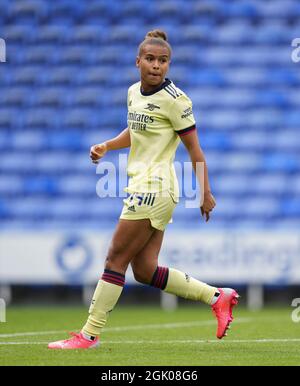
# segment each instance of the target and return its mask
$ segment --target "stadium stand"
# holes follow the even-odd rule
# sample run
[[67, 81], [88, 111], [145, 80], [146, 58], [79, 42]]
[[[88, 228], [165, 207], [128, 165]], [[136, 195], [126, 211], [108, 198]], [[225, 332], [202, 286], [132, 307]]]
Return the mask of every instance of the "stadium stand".
[[[102, 1], [64, 0], [58, 2], [30, 0], [17, 1], [1, 0], [0, 37], [6, 40], [8, 61], [0, 64], [0, 229], [56, 229], [61, 227], [98, 228], [110, 226], [118, 218], [122, 205], [122, 198], [97, 198], [96, 185], [99, 178], [89, 160], [89, 147], [119, 133], [126, 125], [126, 104], [127, 88], [140, 77], [135, 66], [137, 46], [149, 29], [159, 27], [167, 31], [174, 53], [169, 77], [190, 96], [193, 102], [200, 140], [207, 157], [211, 178], [212, 189], [219, 204], [208, 227], [259, 227], [274, 228], [300, 226], [300, 180], [299, 93], [300, 77], [299, 66], [291, 61], [291, 42], [300, 32], [300, 4], [297, 0], [273, 1], [246, 0], [242, 1], [211, 0], [195, 1], [171, 0]], [[182, 201], [175, 211], [174, 226], [201, 227], [198, 210], [186, 210]], [[188, 160], [188, 156], [181, 144], [176, 159], [183, 162]], [[118, 162], [118, 154], [109, 154], [106, 160]]]

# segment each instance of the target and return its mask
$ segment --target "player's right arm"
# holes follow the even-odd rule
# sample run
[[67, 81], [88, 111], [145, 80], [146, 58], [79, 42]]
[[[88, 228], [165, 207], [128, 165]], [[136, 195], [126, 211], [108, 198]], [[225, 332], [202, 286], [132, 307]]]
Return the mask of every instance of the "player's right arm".
[[90, 150], [90, 157], [92, 161], [92, 162], [97, 164], [100, 159], [105, 155], [107, 151], [114, 150], [116, 150], [130, 147], [131, 143], [129, 130], [130, 129], [126, 128], [116, 137], [114, 138], [99, 144], [93, 145]]

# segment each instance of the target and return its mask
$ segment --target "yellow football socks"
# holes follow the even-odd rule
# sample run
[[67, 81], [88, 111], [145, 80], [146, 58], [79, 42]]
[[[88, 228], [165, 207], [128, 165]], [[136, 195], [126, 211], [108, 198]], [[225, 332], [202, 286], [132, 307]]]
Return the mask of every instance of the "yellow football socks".
[[217, 288], [209, 286], [207, 284], [197, 280], [182, 272], [172, 268], [169, 268], [169, 274], [165, 292], [169, 293], [188, 299], [202, 302], [210, 305], [215, 294], [218, 290]]
[[211, 305], [215, 294], [219, 292], [217, 288], [209, 286], [205, 283], [201, 282], [178, 270], [171, 268], [162, 267], [158, 267], [153, 277], [151, 284], [153, 286], [161, 289], [168, 293], [170, 293], [187, 299], [204, 302], [205, 303]]
[[107, 270], [105, 270], [100, 281], [99, 281], [93, 296], [89, 311], [89, 316], [87, 321], [85, 325], [82, 330], [82, 333], [89, 336], [99, 336], [102, 328], [104, 327], [107, 321], [109, 314], [113, 309], [119, 298], [122, 292], [125, 281], [125, 276], [119, 273]]

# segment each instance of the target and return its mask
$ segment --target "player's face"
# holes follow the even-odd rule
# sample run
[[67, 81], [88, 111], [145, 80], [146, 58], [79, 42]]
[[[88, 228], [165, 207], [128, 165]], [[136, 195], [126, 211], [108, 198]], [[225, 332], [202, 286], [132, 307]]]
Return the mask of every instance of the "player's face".
[[154, 89], [164, 82], [165, 76], [168, 71], [170, 62], [170, 54], [168, 48], [163, 46], [157, 45], [152, 45], [146, 44], [142, 50], [141, 54], [137, 57], [136, 64], [139, 69], [140, 69], [142, 86], [145, 91], [150, 91]]

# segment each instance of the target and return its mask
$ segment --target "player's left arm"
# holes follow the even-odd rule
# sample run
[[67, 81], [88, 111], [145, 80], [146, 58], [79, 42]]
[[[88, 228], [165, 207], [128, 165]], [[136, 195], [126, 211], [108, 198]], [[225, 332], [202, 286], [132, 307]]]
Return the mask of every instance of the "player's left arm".
[[[193, 167], [193, 169], [197, 177], [202, 192], [201, 197], [201, 204], [200, 204], [202, 216], [205, 215], [206, 217], [206, 221], [208, 221], [210, 217], [210, 213], [216, 205], [215, 197], [212, 195], [209, 180], [208, 169], [204, 153], [200, 145], [196, 128], [183, 135], [180, 135], [181, 140], [185, 146], [189, 154]], [[202, 164], [204, 169], [204, 186], [202, 186], [201, 175], [200, 170], [202, 170]]]

